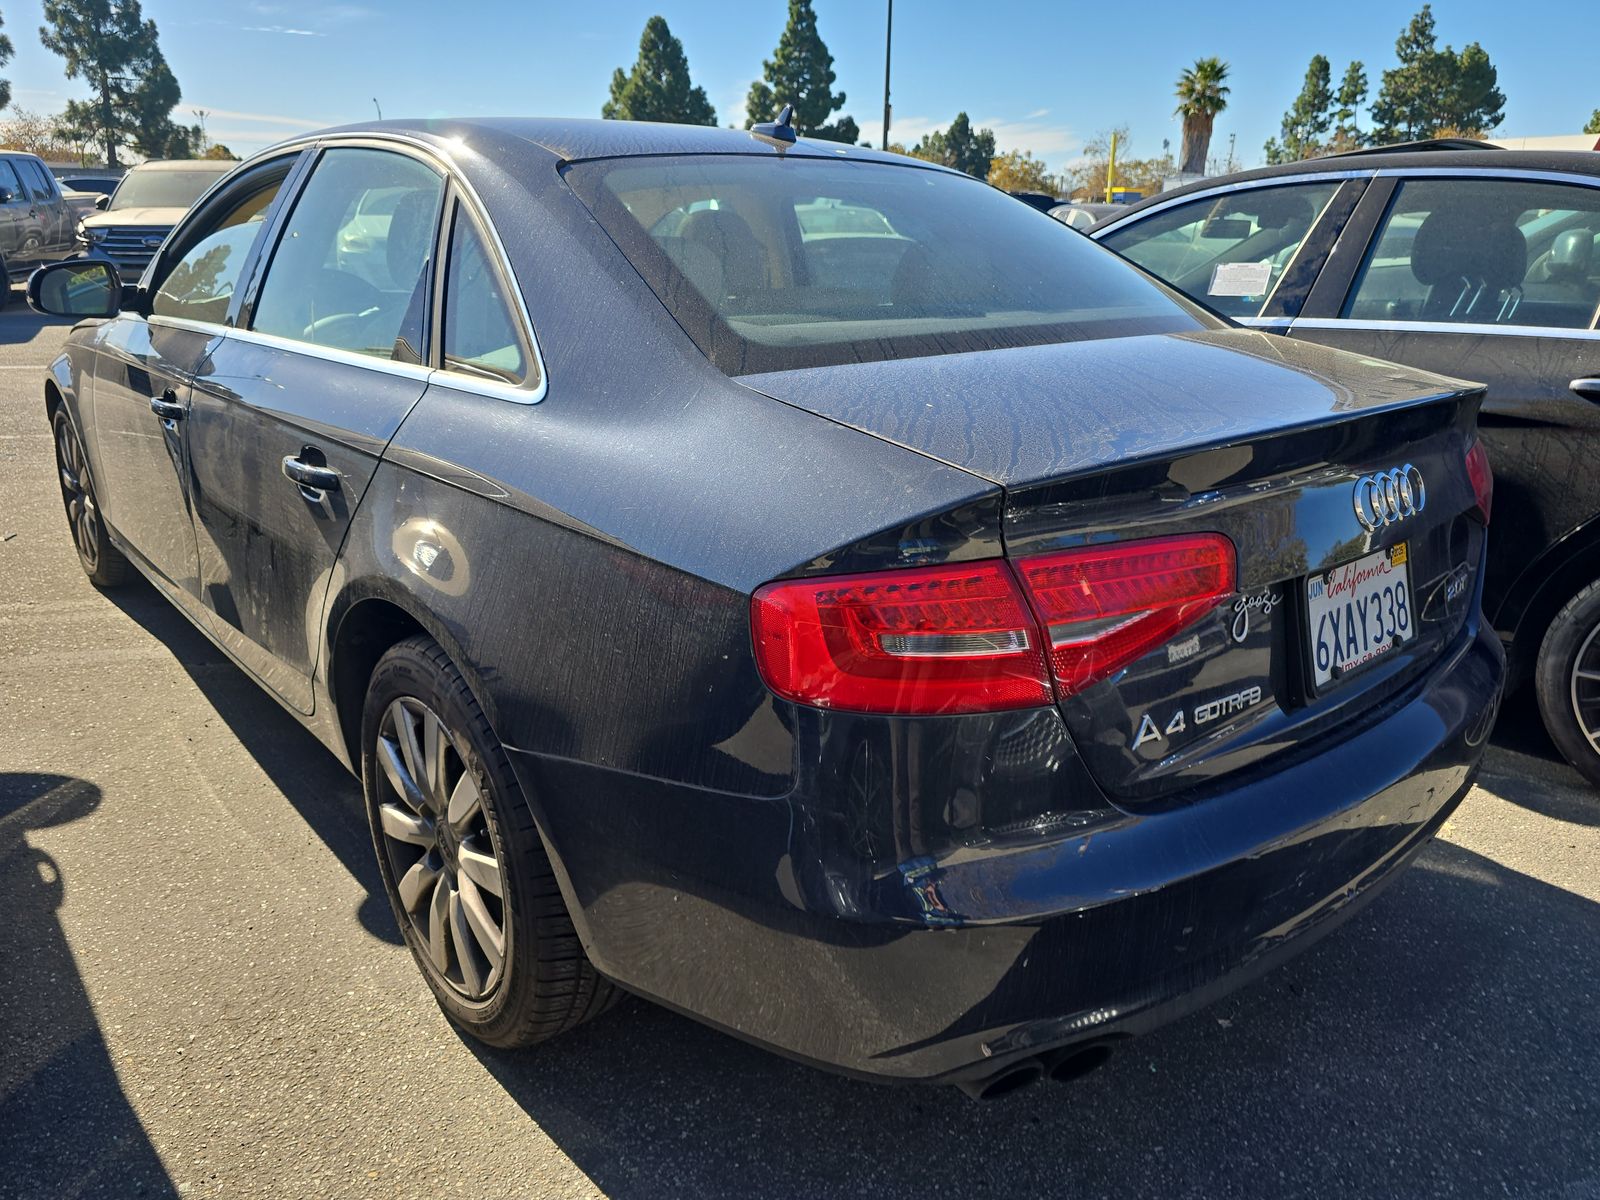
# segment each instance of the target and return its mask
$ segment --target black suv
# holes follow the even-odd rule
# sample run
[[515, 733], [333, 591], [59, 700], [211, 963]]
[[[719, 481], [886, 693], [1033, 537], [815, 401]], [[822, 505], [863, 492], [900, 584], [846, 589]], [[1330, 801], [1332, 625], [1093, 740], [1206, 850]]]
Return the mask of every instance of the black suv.
[[1545, 723], [1558, 747], [1590, 780], [1600, 785], [1600, 477], [1584, 465], [1600, 453], [1600, 153], [1418, 147], [1337, 156], [1237, 173], [1158, 195], [1096, 225], [1090, 235], [1204, 304], [1247, 325], [1488, 384], [1480, 422], [1497, 481], [1484, 606], [1511, 652], [1512, 682], [1534, 680]]

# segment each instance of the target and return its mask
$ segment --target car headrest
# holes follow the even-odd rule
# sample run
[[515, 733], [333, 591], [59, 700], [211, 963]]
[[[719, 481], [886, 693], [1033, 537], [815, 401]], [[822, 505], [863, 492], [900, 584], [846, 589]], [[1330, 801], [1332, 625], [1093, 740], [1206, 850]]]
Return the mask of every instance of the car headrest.
[[688, 245], [702, 247], [716, 257], [721, 267], [723, 288], [729, 295], [743, 295], [765, 286], [767, 276], [765, 254], [759, 241], [746, 221], [734, 211], [723, 209], [706, 209], [687, 214], [679, 230], [679, 238]]
[[1559, 282], [1587, 283], [1593, 265], [1595, 234], [1587, 229], [1566, 230], [1555, 238], [1546, 261], [1546, 276], [1550, 281]]
[[422, 265], [430, 255], [431, 246], [418, 255], [418, 247], [427, 241], [437, 198], [428, 192], [418, 190], [407, 193], [397, 203], [390, 220], [385, 246], [387, 264], [391, 278], [398, 287], [412, 288]]
[[1459, 285], [1464, 279], [1496, 291], [1521, 287], [1527, 272], [1527, 240], [1509, 216], [1484, 221], [1461, 209], [1436, 209], [1425, 218], [1415, 235], [1411, 256], [1411, 273], [1426, 286]]

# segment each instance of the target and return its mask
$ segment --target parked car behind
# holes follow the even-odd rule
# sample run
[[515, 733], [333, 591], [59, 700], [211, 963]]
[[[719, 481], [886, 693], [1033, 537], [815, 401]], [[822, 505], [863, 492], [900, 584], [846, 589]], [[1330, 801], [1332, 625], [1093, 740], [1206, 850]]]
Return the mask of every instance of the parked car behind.
[[1073, 228], [1085, 231], [1101, 220], [1125, 207], [1120, 205], [1101, 203], [1074, 203], [1058, 204], [1048, 210], [1048, 215]]
[[75, 249], [74, 218], [67, 200], [41, 158], [29, 153], [0, 152], [0, 282], [0, 308], [9, 301], [11, 282], [24, 279], [36, 266], [68, 257]]
[[125, 280], [135, 282], [169, 231], [201, 195], [234, 165], [231, 161], [206, 160], [162, 160], [142, 163], [130, 169], [107, 199], [102, 212], [84, 217], [77, 234], [87, 256], [111, 261]]
[[122, 177], [118, 175], [63, 175], [58, 178], [62, 187], [99, 195], [109, 195], [114, 192]]
[[[607, 121], [436, 120], [363, 125], [299, 139], [245, 162], [176, 228], [138, 287], [124, 292], [105, 263], [62, 263], [32, 278], [38, 306], [84, 317], [42, 384], [68, 523], [85, 572], [102, 587], [140, 571], [362, 778], [381, 875], [402, 934], [445, 1013], [494, 1045], [534, 1043], [596, 1014], [621, 986], [803, 1059], [868, 1076], [953, 1082], [986, 1096], [1095, 1065], [1113, 1045], [1264, 971], [1355, 912], [1424, 845], [1469, 787], [1496, 705], [1504, 658], [1478, 614], [1488, 490], [1471, 385], [1232, 327], [979, 180], [907, 157], [753, 132]], [[352, 238], [385, 264], [381, 282], [341, 263]]]
[[1513, 684], [1533, 682], [1546, 726], [1559, 749], [1592, 781], [1600, 785], [1600, 478], [1586, 465], [1600, 454], [1600, 154], [1409, 148], [1402, 151], [1344, 155], [1216, 178], [1154, 198], [1097, 226], [1091, 235], [1182, 290], [1248, 326], [1487, 383], [1481, 426], [1497, 480], [1495, 535], [1491, 542], [1484, 608], [1509, 649]]

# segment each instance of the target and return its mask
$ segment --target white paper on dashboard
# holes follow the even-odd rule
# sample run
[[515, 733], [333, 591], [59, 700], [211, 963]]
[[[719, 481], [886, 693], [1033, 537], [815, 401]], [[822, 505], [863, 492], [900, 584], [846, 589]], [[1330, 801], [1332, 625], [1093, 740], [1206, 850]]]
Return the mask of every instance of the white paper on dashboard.
[[1261, 295], [1267, 292], [1271, 278], [1271, 261], [1219, 264], [1214, 268], [1207, 294], [1214, 296], [1250, 296]]

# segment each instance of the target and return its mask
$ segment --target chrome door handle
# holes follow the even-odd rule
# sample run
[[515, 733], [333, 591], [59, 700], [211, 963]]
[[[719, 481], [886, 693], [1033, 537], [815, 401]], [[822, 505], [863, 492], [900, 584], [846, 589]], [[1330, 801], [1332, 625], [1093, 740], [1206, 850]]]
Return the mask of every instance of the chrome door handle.
[[1600, 402], [1600, 377], [1585, 377], [1572, 380], [1569, 386], [1571, 391], [1579, 396], [1592, 401]]
[[162, 420], [176, 421], [181, 420], [186, 416], [184, 406], [179, 402], [175, 393], [171, 389], [167, 389], [159, 396], [152, 396], [149, 402], [150, 410]]
[[282, 470], [284, 475], [303, 489], [313, 492], [322, 493], [340, 490], [340, 478], [337, 472], [329, 468], [308, 463], [293, 455], [283, 457]]

